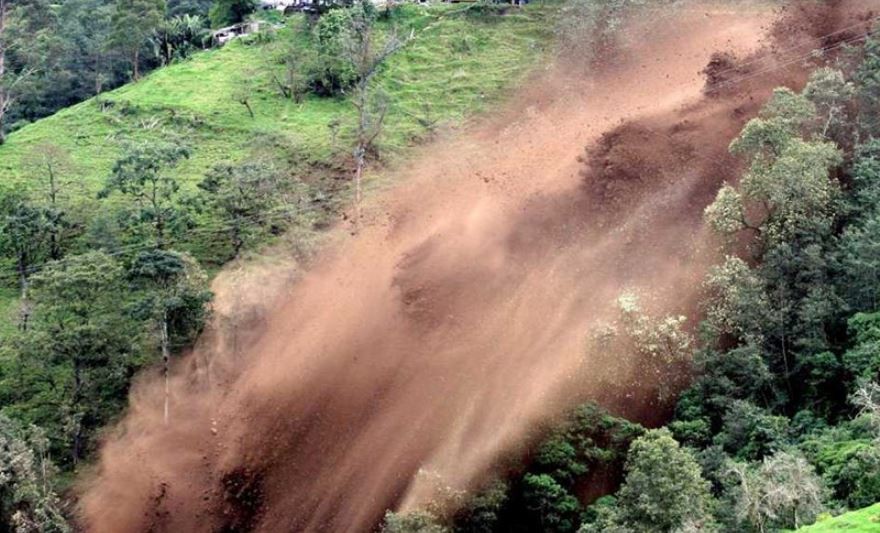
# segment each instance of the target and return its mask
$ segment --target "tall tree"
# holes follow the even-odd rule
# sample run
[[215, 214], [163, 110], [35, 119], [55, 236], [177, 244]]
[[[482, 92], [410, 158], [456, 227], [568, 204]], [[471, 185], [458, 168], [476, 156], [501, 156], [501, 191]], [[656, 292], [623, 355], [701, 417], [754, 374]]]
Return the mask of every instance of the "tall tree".
[[137, 324], [124, 311], [126, 289], [123, 269], [112, 257], [102, 252], [91, 252], [83, 255], [66, 257], [63, 261], [52, 262], [33, 277], [33, 325], [27, 350], [31, 359], [45, 362], [43, 380], [55, 382], [61, 392], [60, 404], [53, 412], [43, 414], [63, 427], [67, 437], [71, 462], [75, 464], [85, 456], [92, 433], [109, 419], [109, 412], [116, 412], [111, 406], [122, 402], [138, 344]]
[[59, 260], [63, 254], [65, 231], [69, 229], [71, 225], [66, 207], [69, 191], [66, 190], [70, 184], [70, 180], [73, 169], [73, 164], [68, 152], [57, 145], [50, 143], [36, 145], [22, 160], [27, 169], [29, 174], [39, 185], [48, 235], [49, 258], [53, 260]]
[[365, 2], [359, 1], [349, 10], [351, 14], [344, 40], [343, 54], [348, 63], [352, 66], [355, 79], [352, 102], [357, 112], [356, 138], [353, 153], [355, 161], [355, 231], [359, 229], [361, 221], [362, 181], [368, 151], [381, 133], [387, 110], [387, 103], [383, 95], [376, 92], [372, 85], [373, 78], [390, 57], [407, 43], [408, 39], [401, 39], [393, 34], [387, 37], [382, 43], [378, 43], [374, 30], [374, 16], [372, 8]]
[[168, 173], [183, 159], [189, 157], [189, 149], [183, 145], [166, 142], [157, 143], [134, 143], [127, 146], [123, 155], [115, 164], [103, 190], [99, 193], [99, 197], [106, 197], [114, 191], [118, 191], [132, 198], [136, 205], [138, 222], [150, 226], [154, 243], [157, 248], [162, 249], [167, 245], [168, 233], [176, 229], [185, 216], [185, 211], [177, 201], [180, 186], [176, 177]]
[[112, 33], [110, 37], [110, 44], [130, 60], [132, 71], [132, 79], [136, 81], [140, 78], [140, 65], [142, 49], [163, 21], [165, 10], [165, 0], [117, 0], [116, 9], [112, 17]]
[[670, 532], [678, 530], [688, 524], [710, 522], [709, 505], [709, 483], [702, 478], [700, 467], [691, 453], [674, 440], [668, 430], [651, 430], [633, 442], [627, 459], [625, 480], [619, 494], [619, 519], [629, 530], [637, 532]]
[[64, 517], [60, 500], [53, 490], [53, 479], [56, 469], [49, 459], [48, 442], [43, 431], [36, 427], [24, 428], [5, 415], [0, 414], [0, 521], [5, 531], [55, 533], [67, 533], [72, 530]]
[[20, 315], [19, 328], [26, 331], [31, 312], [29, 295], [30, 279], [36, 264], [45, 255], [46, 247], [45, 236], [47, 228], [45, 211], [35, 205], [26, 197], [19, 194], [12, 194], [2, 199], [0, 207], [0, 250], [14, 261], [20, 289]]
[[170, 362], [174, 341], [183, 342], [191, 341], [201, 329], [207, 314], [206, 306], [211, 296], [207, 288], [207, 278], [195, 260], [189, 256], [171, 250], [153, 250], [139, 253], [130, 268], [130, 275], [135, 282], [144, 292], [144, 298], [141, 306], [147, 316], [157, 327], [160, 351], [163, 364], [164, 390], [164, 421], [168, 425], [170, 413]]

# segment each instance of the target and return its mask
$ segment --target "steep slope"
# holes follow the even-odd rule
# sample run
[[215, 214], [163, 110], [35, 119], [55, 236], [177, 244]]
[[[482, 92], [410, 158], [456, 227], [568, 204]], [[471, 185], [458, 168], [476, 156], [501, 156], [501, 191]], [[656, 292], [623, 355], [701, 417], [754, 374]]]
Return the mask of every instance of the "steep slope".
[[[788, 31], [776, 54], [742, 65], [721, 91], [704, 97], [702, 70], [716, 50], [730, 50], [742, 57], [757, 50], [770, 17], [767, 11], [737, 12], [696, 3], [699, 8], [629, 28], [630, 40], [591, 78], [566, 75], [566, 65], [533, 80], [505, 113], [456, 139], [430, 146], [416, 162], [399, 170], [405, 182], [377, 198], [368, 227], [327, 254], [295, 287], [281, 295], [259, 332], [243, 337], [219, 329], [176, 373], [173, 424], [162, 426], [159, 387], [146, 378], [133, 398], [129, 416], [105, 446], [99, 468], [83, 496], [84, 520], [91, 531], [369, 531], [387, 508], [414, 509], [439, 500], [451, 489], [471, 489], [503, 458], [520, 453], [543, 421], [587, 397], [633, 417], [650, 423], [660, 417], [654, 386], [665, 376], [645, 375], [627, 359], [584, 349], [589, 331], [610, 315], [609, 305], [623, 289], [639, 291], [652, 309], [690, 314], [712, 251], [702, 230], [701, 213], [724, 179], [735, 179], [737, 164], [726, 152], [727, 144], [778, 83], [803, 84], [810, 49], [824, 44], [818, 36], [853, 22], [836, 8], [822, 8], [818, 24]], [[577, 159], [589, 145], [586, 170]]]

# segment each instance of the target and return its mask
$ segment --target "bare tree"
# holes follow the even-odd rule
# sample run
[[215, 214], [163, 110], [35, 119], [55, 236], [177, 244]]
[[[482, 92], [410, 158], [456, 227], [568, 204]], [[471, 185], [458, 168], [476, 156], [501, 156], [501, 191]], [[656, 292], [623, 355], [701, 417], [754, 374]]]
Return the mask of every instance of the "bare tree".
[[781, 451], [757, 464], [730, 463], [728, 471], [738, 482], [736, 497], [736, 512], [739, 519], [749, 524], [761, 533], [769, 529], [792, 528], [796, 529], [802, 525], [813, 521], [818, 514], [824, 510], [823, 499], [825, 490], [821, 479], [810, 464], [800, 455]]
[[877, 434], [877, 438], [880, 439], [880, 385], [876, 382], [863, 382], [850, 398], [850, 402], [860, 410], [860, 414], [867, 416], [871, 422]]
[[353, 152], [355, 163], [355, 231], [359, 230], [361, 221], [362, 181], [366, 160], [367, 151], [381, 132], [387, 110], [387, 102], [383, 96], [372, 88], [371, 83], [382, 65], [395, 53], [407, 44], [413, 37], [413, 32], [406, 39], [400, 39], [394, 34], [389, 35], [381, 46], [374, 47], [373, 21], [363, 9], [355, 9], [345, 49], [345, 54], [356, 72], [356, 81], [354, 85], [352, 102], [357, 111], [357, 120], [355, 146]]

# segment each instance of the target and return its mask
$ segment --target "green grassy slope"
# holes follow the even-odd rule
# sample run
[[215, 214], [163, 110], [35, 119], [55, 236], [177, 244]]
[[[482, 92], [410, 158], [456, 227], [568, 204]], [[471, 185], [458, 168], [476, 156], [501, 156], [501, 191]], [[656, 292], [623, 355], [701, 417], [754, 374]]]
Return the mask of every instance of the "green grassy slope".
[[814, 525], [798, 529], [798, 533], [815, 533], [844, 532], [862, 533], [875, 532], [880, 531], [880, 503], [872, 506], [859, 510], [846, 513], [837, 517], [821, 520]]

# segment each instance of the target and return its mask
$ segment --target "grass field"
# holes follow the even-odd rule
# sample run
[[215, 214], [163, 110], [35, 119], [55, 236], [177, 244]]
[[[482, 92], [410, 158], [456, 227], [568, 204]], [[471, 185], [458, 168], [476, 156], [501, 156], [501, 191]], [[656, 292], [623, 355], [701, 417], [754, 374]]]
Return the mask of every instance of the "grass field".
[[811, 526], [798, 529], [798, 533], [818, 533], [841, 532], [863, 533], [876, 532], [880, 531], [880, 503], [872, 506], [859, 510], [846, 513], [837, 517], [824, 519]]

